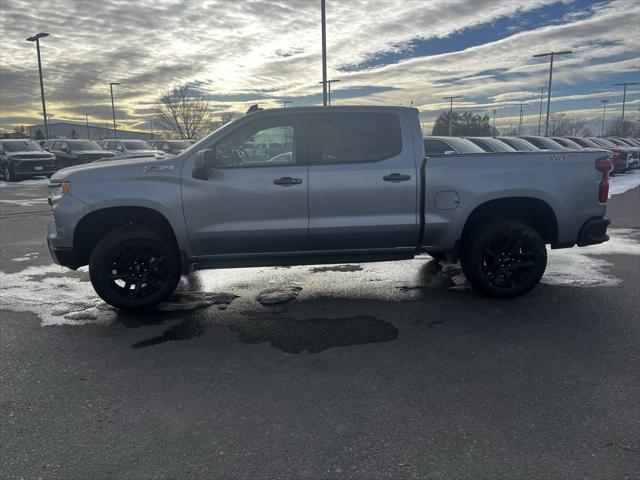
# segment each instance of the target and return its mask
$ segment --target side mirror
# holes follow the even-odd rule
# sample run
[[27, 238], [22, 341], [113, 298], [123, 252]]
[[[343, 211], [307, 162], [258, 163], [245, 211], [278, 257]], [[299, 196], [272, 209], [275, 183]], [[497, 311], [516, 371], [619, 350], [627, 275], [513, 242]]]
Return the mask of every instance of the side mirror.
[[116, 150], [120, 152], [123, 152], [124, 151], [124, 147], [122, 145], [118, 145], [117, 147], [116, 145]]
[[197, 152], [195, 159], [194, 164], [192, 172], [192, 177], [198, 179], [203, 180], [207, 180], [209, 177], [209, 168], [215, 166], [215, 154], [213, 149], [207, 149]]
[[165, 152], [165, 153], [169, 153], [170, 151], [170, 147], [166, 145], [162, 147], [161, 150]]

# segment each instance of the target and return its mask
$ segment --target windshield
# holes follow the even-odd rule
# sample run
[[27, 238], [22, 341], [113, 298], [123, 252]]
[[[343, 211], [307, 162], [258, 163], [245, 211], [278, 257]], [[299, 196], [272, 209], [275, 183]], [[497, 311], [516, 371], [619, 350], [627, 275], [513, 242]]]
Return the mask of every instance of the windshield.
[[527, 141], [519, 138], [496, 137], [501, 141], [506, 143], [518, 151], [539, 151], [539, 149]]
[[499, 140], [492, 137], [476, 137], [468, 139], [482, 147], [486, 144], [491, 152], [512, 152], [516, 150], [504, 142]]
[[103, 150], [96, 142], [86, 141], [79, 141], [75, 142], [67, 142], [72, 150], [80, 151], [91, 150]]
[[525, 140], [540, 148], [544, 149], [557, 150], [562, 150], [566, 148], [557, 142], [549, 138], [543, 137], [524, 137], [524, 141]]
[[582, 149], [582, 147], [577, 143], [572, 140], [564, 138], [555, 138], [554, 136], [553, 140], [558, 143], [566, 147], [577, 149]]
[[466, 139], [451, 137], [447, 139], [450, 145], [454, 147], [457, 153], [487, 153], [484, 150], [472, 142]]
[[190, 145], [185, 141], [171, 141], [167, 142], [172, 148], [177, 149], [185, 149], [189, 148]]
[[616, 147], [617, 145], [607, 140], [599, 138], [595, 138], [591, 137], [587, 139], [589, 140], [596, 144], [600, 146], [607, 147]]
[[4, 141], [2, 145], [5, 150], [9, 152], [34, 151], [42, 151], [40, 145], [33, 141], [27, 140], [14, 140], [10, 141]]
[[142, 141], [138, 140], [139, 141], [124, 141], [123, 143], [126, 149], [129, 150], [152, 150], [152, 148], [146, 141]]

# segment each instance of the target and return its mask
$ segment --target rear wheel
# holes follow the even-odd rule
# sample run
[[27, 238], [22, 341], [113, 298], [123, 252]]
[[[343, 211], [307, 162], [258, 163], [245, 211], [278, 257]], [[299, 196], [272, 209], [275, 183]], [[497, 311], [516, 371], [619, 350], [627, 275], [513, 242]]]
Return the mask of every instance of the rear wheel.
[[469, 235], [470, 239], [465, 243], [461, 257], [461, 263], [464, 274], [474, 287], [491, 297], [512, 298], [526, 293], [538, 284], [546, 268], [547, 254], [544, 240], [534, 228], [520, 221], [512, 219], [496, 219], [475, 228]]
[[97, 245], [90, 256], [90, 279], [95, 290], [103, 300], [114, 307], [131, 309], [150, 307], [159, 303], [170, 295], [177, 285], [181, 272], [179, 256], [175, 244], [160, 234], [142, 227], [123, 227], [108, 233]]

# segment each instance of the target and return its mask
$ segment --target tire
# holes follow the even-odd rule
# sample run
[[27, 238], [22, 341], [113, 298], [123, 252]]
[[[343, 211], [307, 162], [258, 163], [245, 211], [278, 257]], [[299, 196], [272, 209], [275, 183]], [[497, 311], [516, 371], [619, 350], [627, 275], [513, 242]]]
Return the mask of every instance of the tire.
[[17, 181], [17, 179], [10, 164], [7, 162], [4, 167], [3, 172], [3, 174], [5, 181], [9, 182], [13, 182]]
[[547, 257], [545, 242], [537, 230], [519, 220], [503, 218], [490, 221], [475, 228], [469, 235], [469, 240], [463, 240], [463, 250], [461, 256], [461, 264], [464, 274], [472, 285], [487, 296], [498, 298], [513, 298], [528, 292], [538, 284], [546, 269]]
[[179, 255], [175, 243], [159, 233], [155, 232], [143, 227], [121, 227], [109, 233], [99, 241], [90, 256], [89, 267], [90, 280], [97, 294], [107, 303], [115, 307], [125, 309], [136, 309], [152, 307], [167, 298], [175, 290], [181, 275], [181, 267]]

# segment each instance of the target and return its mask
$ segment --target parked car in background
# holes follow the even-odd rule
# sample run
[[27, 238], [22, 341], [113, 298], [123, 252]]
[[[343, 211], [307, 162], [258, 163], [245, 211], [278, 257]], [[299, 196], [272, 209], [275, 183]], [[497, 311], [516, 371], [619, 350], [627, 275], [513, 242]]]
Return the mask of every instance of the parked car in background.
[[58, 168], [64, 168], [77, 165], [89, 163], [102, 158], [109, 157], [114, 157], [114, 154], [103, 149], [100, 145], [93, 141], [76, 139], [59, 139], [57, 140], [50, 140], [45, 143], [45, 148], [55, 155]]
[[495, 138], [505, 143], [513, 148], [517, 151], [522, 152], [536, 152], [542, 150], [529, 142], [518, 137], [501, 136]]
[[191, 145], [188, 141], [184, 140], [153, 140], [148, 142], [154, 149], [159, 150], [167, 154], [177, 155], [185, 151]]
[[585, 148], [599, 149], [611, 152], [611, 160], [613, 167], [611, 174], [627, 172], [628, 167], [628, 152], [617, 146], [604, 146], [597, 143], [588, 138], [580, 137], [572, 137], [568, 136], [567, 138], [577, 143]]
[[608, 141], [622, 148], [628, 149], [629, 155], [629, 167], [634, 169], [640, 167], [640, 147], [636, 146], [629, 142], [627, 142], [623, 139], [613, 138], [607, 138]]
[[105, 149], [113, 153], [116, 158], [130, 158], [153, 157], [156, 159], [162, 159], [167, 157], [165, 153], [155, 149], [147, 142], [143, 140], [132, 140], [110, 139], [106, 139], [99, 142], [100, 145]]
[[620, 146], [613, 142], [608, 139], [597, 137], [587, 137], [587, 139], [592, 141], [597, 144], [603, 147], [618, 148], [626, 153], [626, 169], [627, 171], [633, 168], [634, 163], [634, 152], [632, 147], [626, 146]]
[[458, 137], [436, 136], [428, 136], [423, 138], [424, 142], [425, 156], [434, 155], [462, 154], [479, 153], [484, 153], [484, 150], [474, 143], [466, 139]]
[[0, 171], [6, 181], [10, 182], [30, 177], [43, 175], [50, 176], [56, 171], [56, 157], [52, 154], [43, 150], [39, 144], [29, 139], [2, 139], [0, 142]]
[[491, 152], [495, 153], [500, 152], [513, 152], [517, 151], [514, 148], [502, 141], [492, 137], [463, 137], [470, 141], [478, 146], [486, 152]]
[[576, 142], [570, 139], [561, 137], [549, 137], [549, 138], [563, 146], [569, 148], [576, 149], [580, 150], [585, 148]]
[[565, 150], [568, 148], [551, 139], [547, 137], [539, 136], [521, 136], [519, 137], [527, 141], [542, 150]]

